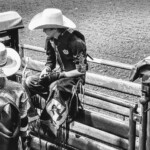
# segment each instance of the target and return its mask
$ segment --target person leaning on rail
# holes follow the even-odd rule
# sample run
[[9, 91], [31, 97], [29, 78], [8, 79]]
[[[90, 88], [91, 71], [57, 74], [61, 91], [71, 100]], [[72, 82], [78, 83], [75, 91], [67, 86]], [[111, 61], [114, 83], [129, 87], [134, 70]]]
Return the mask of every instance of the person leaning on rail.
[[[45, 67], [40, 74], [32, 75], [34, 76], [29, 76], [26, 80], [26, 84], [30, 92], [31, 98], [35, 95], [38, 94], [46, 100], [53, 97], [57, 102], [61, 103], [60, 100], [68, 99], [62, 91], [66, 91], [71, 94], [73, 86], [77, 84], [79, 80], [84, 84], [85, 80], [85, 76], [87, 69], [87, 62], [86, 45], [84, 36], [79, 31], [75, 30], [76, 26], [71, 20], [62, 14], [62, 11], [56, 8], [46, 8], [43, 12], [39, 13], [33, 17], [29, 24], [29, 30], [39, 29], [43, 29], [43, 32], [47, 35], [45, 47], [46, 52], [47, 56], [47, 60], [45, 64]], [[38, 105], [36, 101], [32, 102], [37, 106]], [[43, 118], [46, 119], [46, 115], [43, 115]]]
[[134, 81], [137, 79], [142, 77], [142, 73], [150, 70], [150, 56], [149, 56], [145, 58], [133, 65], [133, 69], [132, 67], [130, 75], [129, 80], [133, 82]]
[[[8, 78], [10, 77], [16, 73], [20, 67], [21, 63], [21, 60], [18, 53], [13, 49], [11, 48], [6, 48], [4, 44], [2, 43], [0, 43], [0, 98], [8, 99], [12, 101], [17, 106], [19, 110], [19, 114], [21, 119], [21, 126], [18, 121], [17, 124], [16, 128], [20, 127], [20, 131], [18, 132], [18, 136], [21, 136], [22, 140], [23, 150], [25, 150], [27, 145], [26, 146], [27, 136], [28, 123], [27, 110], [28, 97], [26, 93], [26, 92], [21, 84], [11, 80]], [[1, 115], [0, 120], [0, 149], [3, 150], [3, 149], [6, 150], [17, 150], [14, 144], [12, 147], [12, 145], [10, 146], [9, 140], [15, 140], [17, 133], [13, 133], [10, 135], [14, 135], [16, 136], [11, 136], [7, 135], [5, 131], [9, 132], [10, 133], [14, 131], [15, 132], [17, 131], [12, 129], [14, 125], [14, 122], [12, 117], [11, 119], [12, 114], [9, 114], [14, 112], [12, 112], [7, 111], [10, 109], [6, 108], [9, 109], [5, 111], [8, 113], [3, 116], [0, 114]], [[0, 106], [2, 105], [2, 101], [0, 101]], [[17, 118], [17, 113], [15, 117]]]

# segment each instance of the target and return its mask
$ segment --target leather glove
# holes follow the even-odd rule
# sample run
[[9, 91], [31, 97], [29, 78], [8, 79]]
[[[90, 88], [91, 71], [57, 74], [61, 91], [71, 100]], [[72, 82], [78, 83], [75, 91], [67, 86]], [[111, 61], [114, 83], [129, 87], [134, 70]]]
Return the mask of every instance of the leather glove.
[[29, 136], [25, 137], [22, 137], [22, 149], [25, 150], [29, 150], [30, 148], [31, 137]]
[[136, 79], [141, 77], [141, 73], [147, 70], [150, 70], [150, 56], [148, 57], [147, 57], [144, 59], [140, 61], [136, 64], [134, 66], [132, 70], [131, 71], [129, 79], [131, 81], [135, 81]]
[[40, 78], [44, 77], [45, 76], [46, 76], [51, 73], [51, 68], [48, 66], [46, 66], [42, 71], [40, 75]]
[[52, 73], [50, 73], [50, 74], [43, 77], [39, 79], [39, 83], [44, 86], [48, 86], [53, 82], [59, 79], [64, 77], [64, 73], [54, 72]]

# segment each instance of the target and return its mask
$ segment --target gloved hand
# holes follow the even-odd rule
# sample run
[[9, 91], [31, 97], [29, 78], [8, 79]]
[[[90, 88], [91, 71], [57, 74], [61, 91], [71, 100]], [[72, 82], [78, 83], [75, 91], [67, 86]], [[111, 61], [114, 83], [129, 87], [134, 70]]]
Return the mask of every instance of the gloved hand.
[[41, 78], [50, 74], [51, 72], [51, 68], [48, 66], [46, 66], [42, 71], [40, 75], [40, 79]]
[[150, 56], [148, 57], [147, 57], [144, 59], [140, 61], [136, 64], [134, 66], [132, 70], [131, 69], [131, 73], [129, 79], [131, 81], [135, 81], [136, 79], [141, 77], [140, 74], [141, 76], [141, 72], [148, 70], [150, 70]]
[[50, 74], [43, 77], [39, 79], [39, 83], [44, 86], [48, 86], [53, 82], [61, 78], [65, 77], [65, 75], [62, 71], [61, 73], [59, 72], [52, 72], [54, 73], [50, 73]]
[[25, 150], [30, 150], [30, 146], [31, 138], [30, 136], [25, 136], [27, 137], [22, 137], [22, 149]]

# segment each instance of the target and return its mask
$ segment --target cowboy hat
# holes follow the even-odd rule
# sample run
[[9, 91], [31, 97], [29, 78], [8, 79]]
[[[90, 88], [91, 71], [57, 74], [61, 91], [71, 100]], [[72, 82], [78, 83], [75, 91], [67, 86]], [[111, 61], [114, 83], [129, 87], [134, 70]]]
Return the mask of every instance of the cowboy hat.
[[48, 8], [44, 10], [42, 11], [44, 12], [39, 13], [32, 18], [29, 24], [28, 28], [31, 30], [37, 29], [50, 28], [76, 28], [76, 26], [70, 19], [63, 15], [61, 10], [54, 8]]
[[20, 67], [21, 63], [21, 60], [19, 55], [14, 49], [5, 47], [6, 46], [2, 43], [0, 43], [0, 67], [5, 75], [8, 76], [10, 76], [16, 73]]

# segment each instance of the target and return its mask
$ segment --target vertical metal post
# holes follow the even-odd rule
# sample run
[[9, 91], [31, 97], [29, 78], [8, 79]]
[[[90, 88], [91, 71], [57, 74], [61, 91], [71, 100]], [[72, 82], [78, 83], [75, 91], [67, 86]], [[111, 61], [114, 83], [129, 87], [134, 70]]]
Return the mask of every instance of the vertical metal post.
[[9, 37], [10, 35], [11, 43], [11, 47], [14, 48], [19, 54], [19, 38], [18, 29], [16, 29], [8, 31]]
[[139, 150], [146, 150], [147, 134], [147, 115], [148, 103], [150, 95], [150, 83], [149, 76], [144, 75], [142, 79], [142, 97], [140, 101], [141, 113], [142, 121], [141, 119], [141, 124], [139, 130]]
[[[150, 109], [147, 113], [147, 137], [146, 150], [150, 150]], [[150, 108], [150, 102], [148, 102], [148, 108]]]
[[129, 146], [128, 150], [135, 150], [135, 146], [136, 136], [136, 121], [134, 119], [134, 113], [136, 113], [136, 109], [134, 108], [130, 108], [129, 123], [129, 128], [130, 126], [129, 131]]
[[139, 144], [139, 150], [145, 150], [146, 148], [146, 136], [147, 122], [147, 113], [145, 113], [145, 111], [147, 108], [147, 104], [141, 104], [141, 113], [142, 119], [141, 124], [139, 128], [139, 139], [140, 137]]

